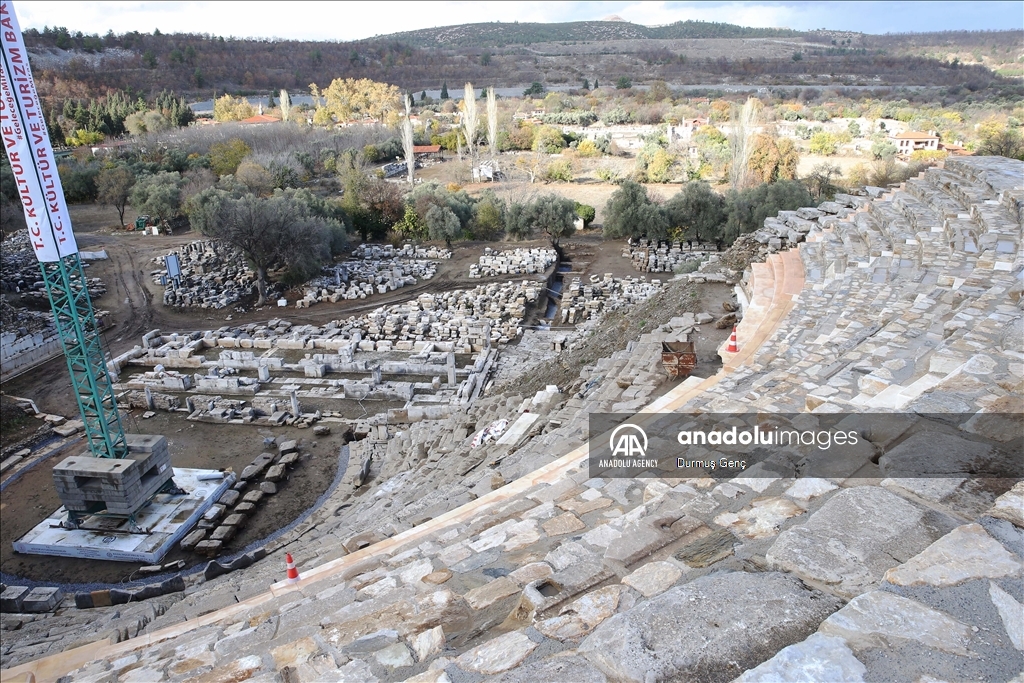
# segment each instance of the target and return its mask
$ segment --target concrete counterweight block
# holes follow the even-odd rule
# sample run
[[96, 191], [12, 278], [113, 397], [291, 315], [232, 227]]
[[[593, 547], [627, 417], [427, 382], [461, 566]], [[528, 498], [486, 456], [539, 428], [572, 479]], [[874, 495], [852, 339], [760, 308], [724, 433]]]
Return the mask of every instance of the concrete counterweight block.
[[19, 586], [13, 585], [5, 588], [0, 596], [0, 612], [9, 613], [17, 613], [21, 612], [24, 599], [31, 591], [27, 586]]
[[22, 611], [29, 613], [40, 613], [51, 612], [57, 608], [64, 598], [64, 593], [58, 587], [38, 587], [31, 590], [24, 598], [22, 602]]
[[62, 503], [67, 510], [79, 514], [100, 513], [128, 516], [134, 514], [173, 477], [166, 437], [157, 435], [127, 434], [126, 438], [130, 457], [122, 459], [96, 458], [84, 455], [68, 457], [53, 469], [54, 483]]

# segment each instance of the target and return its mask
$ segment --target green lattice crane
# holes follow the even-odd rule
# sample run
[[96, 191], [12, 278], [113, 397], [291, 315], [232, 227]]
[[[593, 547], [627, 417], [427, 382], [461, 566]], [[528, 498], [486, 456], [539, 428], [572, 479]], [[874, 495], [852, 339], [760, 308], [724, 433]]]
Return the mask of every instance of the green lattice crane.
[[43, 112], [33, 80], [20, 28], [11, 1], [0, 4], [0, 44], [3, 50], [0, 67], [0, 134], [20, 195], [32, 244], [39, 261], [57, 330], [64, 352], [90, 451], [96, 457], [125, 458], [128, 450], [101, 344], [100, 332], [94, 313], [51, 146]]
[[96, 457], [122, 458], [127, 456], [128, 449], [102, 347], [100, 333], [88, 291], [83, 267], [78, 254], [72, 254], [57, 261], [40, 263], [44, 281], [78, 405], [90, 451]]

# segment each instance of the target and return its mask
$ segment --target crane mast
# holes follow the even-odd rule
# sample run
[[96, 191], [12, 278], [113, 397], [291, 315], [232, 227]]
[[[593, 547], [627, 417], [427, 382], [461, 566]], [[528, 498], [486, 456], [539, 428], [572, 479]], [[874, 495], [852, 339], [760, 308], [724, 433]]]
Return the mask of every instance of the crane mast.
[[67, 364], [90, 451], [96, 457], [121, 459], [127, 456], [128, 450], [101, 344], [101, 340], [49, 137], [43, 109], [35, 87], [21, 30], [11, 2], [3, 2], [0, 6], [0, 134], [18, 188], [32, 245], [39, 261], [44, 283]]

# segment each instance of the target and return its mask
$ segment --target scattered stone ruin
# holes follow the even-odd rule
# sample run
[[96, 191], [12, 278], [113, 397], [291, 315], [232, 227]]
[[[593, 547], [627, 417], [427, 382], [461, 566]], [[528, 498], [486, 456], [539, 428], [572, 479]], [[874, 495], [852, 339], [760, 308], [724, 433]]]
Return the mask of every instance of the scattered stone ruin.
[[[48, 299], [38, 260], [32, 248], [27, 230], [19, 230], [5, 238], [0, 246], [0, 288], [7, 293], [18, 294], [27, 299], [48, 305]], [[106, 284], [99, 278], [86, 278], [86, 286], [92, 300], [102, 296], [106, 291]], [[81, 252], [83, 268], [87, 271], [90, 265], [88, 261], [94, 258], [106, 258], [105, 252]]]
[[[324, 274], [306, 284], [303, 298], [296, 302], [296, 308], [306, 308], [319, 302], [363, 299], [432, 278], [437, 270], [436, 260], [451, 259], [451, 250], [433, 247], [427, 248], [407, 244], [400, 248], [390, 246], [360, 245], [352, 252], [355, 258], [324, 268]], [[256, 275], [248, 266], [238, 250], [216, 240], [192, 242], [172, 252], [180, 257], [181, 276], [176, 283], [169, 279], [164, 256], [152, 260], [162, 268], [151, 272], [154, 283], [165, 286], [163, 302], [169, 306], [217, 309], [228, 307], [254, 292], [257, 281]], [[280, 284], [270, 284], [268, 296], [275, 299], [283, 289]]]
[[538, 274], [544, 272], [557, 261], [557, 254], [554, 249], [538, 248], [517, 248], [513, 250], [493, 250], [489, 247], [484, 249], [484, 254], [480, 257], [479, 263], [470, 265], [469, 278], [476, 278], [491, 277], [501, 275]]
[[631, 260], [633, 266], [637, 271], [653, 273], [672, 273], [699, 267], [702, 260], [706, 259], [709, 253], [716, 251], [713, 247], [709, 249], [706, 245], [690, 245], [685, 242], [676, 241], [672, 242], [655, 242], [644, 239], [638, 239], [635, 243], [631, 238], [622, 252], [622, 256]]
[[306, 284], [304, 298], [296, 302], [296, 308], [305, 308], [324, 301], [335, 303], [342, 300], [364, 299], [375, 294], [382, 294], [407, 286], [415, 285], [419, 280], [430, 280], [437, 272], [437, 262], [423, 259], [372, 257], [367, 255], [363, 260], [350, 260], [324, 268], [324, 274]]
[[[1010, 445], [1019, 437], [1023, 382], [1024, 163], [999, 158], [954, 158], [851, 212], [808, 228], [806, 241], [752, 265], [736, 289], [743, 311], [736, 354], [723, 351], [724, 368], [711, 378], [691, 377], [658, 394], [661, 340], [677, 332], [670, 323], [582, 371], [583, 390], [571, 396], [550, 388], [532, 395], [483, 395], [464, 410], [441, 417], [396, 410], [355, 443], [345, 481], [301, 527], [267, 543], [265, 558], [233, 573], [206, 580], [192, 576], [186, 593], [134, 605], [21, 616], [2, 641], [8, 675], [53, 666], [70, 681], [125, 680], [472, 681], [535, 681], [1012, 680], [1022, 670], [1021, 579], [1024, 574], [1024, 481], [904, 477], [893, 467], [906, 435], [872, 427], [867, 413], [946, 414], [941, 452], [969, 455], [979, 434]], [[592, 478], [587, 466], [588, 414], [642, 410], [651, 413], [792, 413], [808, 429], [826, 414], [849, 413], [865, 440], [859, 454], [821, 478], [799, 476], [797, 462], [780, 459], [775, 470], [728, 479]], [[285, 583], [285, 549], [295, 557], [301, 579]], [[999, 413], [1015, 414], [1015, 429], [994, 429]], [[119, 642], [69, 650], [108, 636]]]
[[371, 260], [385, 260], [394, 258], [442, 260], [451, 259], [452, 253], [450, 249], [435, 246], [423, 247], [408, 243], [398, 247], [387, 245], [359, 244], [353, 252], [353, 256], [358, 259]]
[[596, 275], [590, 276], [588, 284], [584, 284], [581, 278], [575, 276], [564, 292], [560, 308], [560, 318], [562, 324], [574, 325], [598, 317], [605, 312], [611, 311], [646, 300], [661, 288], [662, 282], [656, 278], [648, 282], [646, 277], [632, 278], [614, 278], [611, 273], [605, 273], [603, 279]]
[[171, 252], [179, 256], [181, 271], [177, 284], [169, 280], [164, 257], [157, 257], [152, 261], [162, 268], [151, 272], [154, 283], [165, 286], [163, 303], [168, 306], [219, 309], [233, 305], [253, 292], [257, 281], [256, 274], [248, 267], [239, 250], [215, 240], [194, 241]]
[[[37, 311], [12, 305], [5, 300], [0, 300], [0, 368], [3, 380], [12, 378], [63, 352], [60, 340], [56, 332], [52, 313]], [[104, 327], [109, 323], [109, 311], [99, 310], [94, 312], [99, 326]]]

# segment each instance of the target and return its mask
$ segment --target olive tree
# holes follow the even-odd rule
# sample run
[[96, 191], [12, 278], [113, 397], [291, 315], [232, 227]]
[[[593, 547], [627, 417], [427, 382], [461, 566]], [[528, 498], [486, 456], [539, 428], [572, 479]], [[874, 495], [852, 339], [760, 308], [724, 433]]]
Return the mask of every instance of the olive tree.
[[460, 234], [461, 224], [458, 216], [447, 206], [432, 205], [426, 213], [425, 220], [430, 238], [434, 240], [443, 240], [450, 249], [452, 241]]
[[576, 218], [575, 203], [571, 200], [552, 194], [538, 197], [526, 207], [524, 219], [531, 227], [547, 236], [552, 246], [558, 247], [561, 238], [572, 236], [575, 232], [575, 222]]
[[136, 177], [125, 165], [119, 164], [114, 166], [102, 168], [96, 179], [98, 193], [97, 200], [102, 204], [114, 207], [118, 213], [121, 227], [125, 228], [124, 215], [132, 190], [136, 183]]
[[720, 239], [726, 218], [725, 199], [713, 190], [708, 183], [701, 181], [690, 181], [664, 205], [664, 212], [670, 227], [681, 230], [687, 237], [699, 241], [716, 241]]
[[180, 189], [182, 183], [180, 173], [163, 171], [154, 175], [148, 176], [141, 179], [134, 185], [130, 197], [130, 203], [141, 214], [147, 214], [159, 221], [167, 221], [179, 215], [180, 211]]
[[667, 237], [668, 224], [660, 208], [648, 196], [646, 188], [634, 181], [624, 181], [608, 200], [604, 212], [604, 236], [608, 238], [646, 237], [655, 240], [661, 240]]
[[248, 193], [236, 198], [224, 190], [209, 188], [190, 200], [190, 221], [194, 229], [209, 237], [221, 240], [239, 249], [257, 275], [258, 300], [256, 306], [263, 306], [266, 302], [268, 271], [272, 268], [285, 266], [296, 280], [305, 279], [314, 274], [331, 256], [332, 238], [343, 230], [336, 221], [314, 214], [297, 193], [279, 192], [268, 198], [260, 198]]

